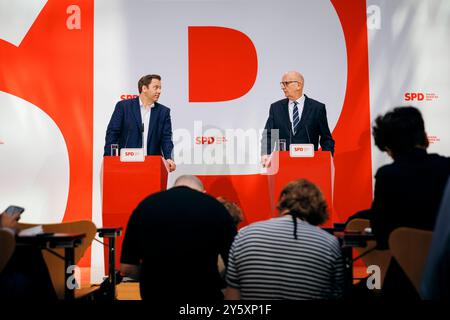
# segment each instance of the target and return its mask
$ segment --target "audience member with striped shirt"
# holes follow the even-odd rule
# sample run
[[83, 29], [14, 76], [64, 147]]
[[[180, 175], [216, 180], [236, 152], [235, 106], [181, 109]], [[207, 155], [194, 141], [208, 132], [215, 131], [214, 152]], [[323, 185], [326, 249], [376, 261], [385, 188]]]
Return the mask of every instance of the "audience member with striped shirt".
[[252, 224], [240, 230], [233, 243], [229, 255], [229, 262], [226, 279], [228, 286], [225, 293], [226, 299], [333, 299], [342, 297], [344, 282], [344, 262], [337, 238], [317, 226], [327, 221], [328, 216], [326, 203], [320, 190], [313, 184], [306, 180], [302, 179], [288, 183], [281, 193], [278, 205], [280, 217]]

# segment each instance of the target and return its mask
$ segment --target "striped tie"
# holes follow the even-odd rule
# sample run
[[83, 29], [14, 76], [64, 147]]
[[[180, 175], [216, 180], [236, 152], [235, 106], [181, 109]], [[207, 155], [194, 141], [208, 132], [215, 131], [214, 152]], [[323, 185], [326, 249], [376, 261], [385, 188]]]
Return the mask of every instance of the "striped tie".
[[299, 121], [299, 114], [297, 104], [299, 103], [296, 101], [294, 101], [293, 116], [293, 131], [294, 135], [295, 135], [298, 129]]

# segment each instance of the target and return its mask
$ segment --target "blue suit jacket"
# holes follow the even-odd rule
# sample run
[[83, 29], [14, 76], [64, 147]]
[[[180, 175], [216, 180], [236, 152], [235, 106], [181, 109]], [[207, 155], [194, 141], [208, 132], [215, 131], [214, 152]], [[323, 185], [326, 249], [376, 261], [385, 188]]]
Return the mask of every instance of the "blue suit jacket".
[[294, 143], [312, 143], [316, 151], [320, 142], [323, 151], [329, 151], [334, 155], [334, 147], [335, 143], [330, 132], [328, 124], [325, 106], [324, 104], [305, 96], [304, 108], [300, 117], [299, 129], [294, 136], [289, 115], [287, 98], [277, 101], [270, 106], [269, 116], [265, 126], [265, 133], [262, 138], [261, 151], [262, 154], [270, 154], [274, 145], [273, 137], [271, 137], [270, 129], [279, 129], [279, 139], [285, 139], [288, 146]]
[[[107, 129], [105, 140], [104, 155], [106, 156], [111, 154], [111, 144], [118, 144], [120, 148], [142, 148], [142, 133], [141, 128], [142, 122], [140, 110], [139, 97], [120, 101], [116, 105]], [[151, 110], [150, 121], [147, 142], [147, 155], [162, 155], [167, 159], [171, 159], [173, 150], [172, 133], [172, 128], [169, 108], [156, 102], [154, 106]]]

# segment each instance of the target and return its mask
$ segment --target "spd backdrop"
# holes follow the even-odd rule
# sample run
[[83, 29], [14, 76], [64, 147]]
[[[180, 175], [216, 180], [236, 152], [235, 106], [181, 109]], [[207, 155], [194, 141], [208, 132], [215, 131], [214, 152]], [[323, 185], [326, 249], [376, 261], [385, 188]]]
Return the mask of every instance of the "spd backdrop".
[[[209, 1], [79, 0], [0, 0], [0, 211], [11, 203], [24, 206], [23, 222], [48, 223], [91, 218], [98, 226], [102, 226], [101, 203], [101, 176], [103, 147], [106, 128], [116, 102], [137, 94], [137, 80], [144, 74], [157, 73], [163, 76], [161, 103], [171, 108], [176, 157], [187, 155], [196, 148], [196, 138], [206, 136], [225, 137], [226, 130], [240, 130], [250, 134], [264, 128], [270, 103], [284, 97], [278, 83], [286, 70], [300, 70], [305, 78], [305, 94], [326, 104], [330, 128], [336, 141], [334, 199], [334, 220], [343, 221], [354, 212], [371, 206], [373, 175], [380, 166], [389, 162], [389, 158], [374, 147], [369, 127], [375, 117], [396, 105], [413, 104], [422, 110], [431, 144], [428, 151], [450, 156], [450, 142], [448, 133], [450, 72], [450, 2], [446, 0], [352, 0], [213, 0]], [[179, 163], [176, 173], [169, 175], [169, 186], [179, 174], [259, 174], [259, 165], [207, 164]], [[92, 265], [92, 281], [98, 281], [103, 273], [103, 249], [94, 243], [91, 255], [83, 260], [82, 265]], [[251, 220], [257, 220], [258, 212], [250, 212]]]

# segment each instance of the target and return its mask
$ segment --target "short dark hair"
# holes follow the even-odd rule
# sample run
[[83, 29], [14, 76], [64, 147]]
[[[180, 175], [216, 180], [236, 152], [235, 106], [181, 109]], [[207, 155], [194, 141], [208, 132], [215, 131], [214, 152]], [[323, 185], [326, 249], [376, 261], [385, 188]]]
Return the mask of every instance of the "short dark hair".
[[311, 182], [305, 179], [300, 179], [298, 180], [292, 181], [285, 186], [280, 195], [277, 209], [282, 213], [288, 210], [288, 214], [306, 221], [312, 225], [319, 225], [325, 222], [328, 218], [327, 205], [319, 188]]
[[146, 75], [140, 78], [138, 82], [138, 90], [140, 94], [142, 91], [142, 86], [148, 86], [154, 78], [161, 81], [161, 76], [156, 74], [148, 74], [150, 75]]
[[406, 106], [402, 107], [397, 107], [383, 115], [378, 116], [375, 121], [372, 131], [376, 146], [382, 151], [390, 150], [393, 157], [409, 152], [418, 146], [424, 147], [428, 147], [429, 143], [426, 135], [423, 118], [420, 112], [417, 108], [410, 106]]

